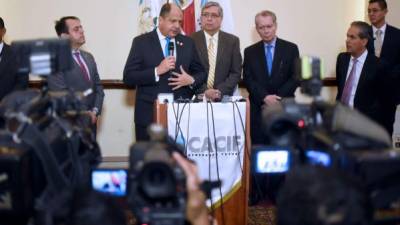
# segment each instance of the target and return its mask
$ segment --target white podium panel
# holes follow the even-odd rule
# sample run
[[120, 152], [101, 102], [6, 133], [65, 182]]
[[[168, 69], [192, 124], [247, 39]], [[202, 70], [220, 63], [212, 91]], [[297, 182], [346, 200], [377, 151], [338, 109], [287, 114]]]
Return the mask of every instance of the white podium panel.
[[212, 193], [212, 200], [207, 202], [208, 206], [220, 204], [222, 198], [225, 202], [240, 187], [243, 173], [243, 161], [245, 145], [246, 106], [246, 102], [210, 103], [200, 102], [202, 103], [174, 103], [168, 104], [167, 114], [168, 122], [168, 134], [178, 143], [184, 146], [186, 156], [195, 161], [199, 168], [199, 172], [201, 180], [219, 180], [223, 183], [220, 189], [214, 189]]

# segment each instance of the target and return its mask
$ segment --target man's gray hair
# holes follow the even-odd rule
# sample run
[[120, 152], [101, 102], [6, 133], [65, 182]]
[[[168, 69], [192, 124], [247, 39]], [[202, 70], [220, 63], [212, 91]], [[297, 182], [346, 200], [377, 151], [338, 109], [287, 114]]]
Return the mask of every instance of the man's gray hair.
[[213, 7], [213, 6], [218, 7], [219, 16], [223, 17], [223, 10], [219, 3], [218, 2], [211, 1], [207, 2], [202, 8], [201, 11], [202, 14], [204, 10], [208, 8]]
[[273, 23], [276, 24], [277, 24], [277, 18], [275, 13], [271, 11], [267, 10], [264, 10], [256, 14], [255, 19], [255, 24], [257, 24], [256, 19], [257, 21], [257, 17], [265, 17], [269, 16], [272, 17]]
[[351, 23], [351, 26], [357, 27], [359, 30], [358, 36], [362, 39], [366, 39], [371, 40], [372, 38], [369, 33], [370, 29], [370, 28], [369, 24], [363, 21], [355, 21]]

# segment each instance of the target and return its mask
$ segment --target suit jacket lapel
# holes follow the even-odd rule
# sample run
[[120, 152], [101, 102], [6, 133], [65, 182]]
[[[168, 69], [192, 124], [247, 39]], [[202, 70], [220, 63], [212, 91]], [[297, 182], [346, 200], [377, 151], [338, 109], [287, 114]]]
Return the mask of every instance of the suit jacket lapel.
[[201, 59], [205, 59], [205, 63], [206, 67], [205, 69], [208, 73], [209, 67], [209, 62], [208, 55], [207, 44], [205, 35], [204, 31], [202, 31], [199, 36], [199, 42], [198, 40], [199, 46], [198, 44], [199, 55]]
[[218, 45], [216, 58], [216, 68], [215, 75], [219, 74], [219, 71], [216, 70], [221, 67], [218, 67], [217, 65], [221, 64], [221, 62], [223, 59], [226, 44], [227, 44], [224, 38], [224, 35], [221, 30], [219, 33], [218, 40]]
[[182, 60], [185, 56], [184, 46], [184, 42], [183, 42], [180, 34], [179, 34], [175, 37], [176, 55], [176, 68], [175, 68], [180, 74], [180, 70], [179, 66], [182, 64]]
[[356, 91], [355, 99], [354, 102], [356, 102], [356, 99], [361, 92], [360, 91], [364, 86], [364, 84], [370, 75], [369, 71], [371, 71], [371, 62], [372, 58], [370, 54], [372, 53], [368, 53], [368, 54], [365, 61], [361, 72]]
[[148, 45], [155, 49], [151, 50], [153, 51], [149, 50], [149, 52], [159, 52], [157, 56], [159, 58], [155, 60], [159, 62], [161, 62], [163, 60], [164, 56], [164, 52], [163, 52], [161, 44], [159, 39], [158, 36], [156, 29], [154, 29], [151, 34], [151, 38], [152, 37], [150, 41], [151, 43]]
[[274, 51], [273, 61], [271, 73], [271, 77], [279, 75], [279, 71], [281, 62], [281, 55], [283, 50], [282, 47], [280, 40], [277, 38]]
[[[265, 42], [261, 41], [258, 43], [256, 55], [255, 56], [257, 57], [256, 61], [259, 62], [259, 67], [258, 71], [263, 72], [260, 75], [267, 79], [271, 78], [270, 77], [267, 70], [266, 57], [265, 52], [264, 43]], [[257, 58], [261, 56], [263, 57], [261, 58]]]
[[4, 42], [3, 48], [1, 53], [0, 70], [0, 76], [2, 75], [4, 70], [5, 70], [5, 66], [7, 62], [8, 58], [8, 47]]
[[346, 81], [347, 77], [347, 73], [350, 61], [350, 54], [346, 54], [342, 63], [341, 71], [339, 71], [341, 75], [341, 78], [338, 85], [341, 90], [343, 91]]
[[[94, 70], [92, 64], [92, 63], [89, 58], [88, 54], [85, 52], [81, 51], [81, 55], [86, 64], [87, 67], [89, 72], [90, 80], [91, 81], [93, 80]], [[81, 70], [82, 76], [84, 76], [82, 71]]]
[[384, 37], [382, 46], [381, 50], [381, 54], [380, 57], [381, 57], [387, 52], [389, 47], [393, 45], [391, 43], [392, 39], [390, 38], [392, 35], [392, 30], [390, 26], [388, 25], [387, 24]]

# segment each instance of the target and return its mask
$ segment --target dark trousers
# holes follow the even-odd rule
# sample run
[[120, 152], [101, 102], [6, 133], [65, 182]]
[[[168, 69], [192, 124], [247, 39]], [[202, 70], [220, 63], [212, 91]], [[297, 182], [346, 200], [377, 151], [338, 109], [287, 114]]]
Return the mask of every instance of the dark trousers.
[[135, 124], [136, 141], [136, 142], [141, 141], [149, 141], [150, 139], [150, 137], [147, 131], [147, 126], [143, 125], [141, 125]]

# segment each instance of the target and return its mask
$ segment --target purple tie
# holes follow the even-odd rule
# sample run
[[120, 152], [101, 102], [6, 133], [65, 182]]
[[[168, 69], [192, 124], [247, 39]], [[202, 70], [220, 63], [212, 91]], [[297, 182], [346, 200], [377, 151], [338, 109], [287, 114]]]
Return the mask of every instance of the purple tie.
[[74, 54], [76, 58], [84, 76], [84, 78], [86, 81], [90, 81], [89, 75], [84, 65], [79, 52], [74, 52], [76, 53], [72, 53]]
[[349, 75], [345, 83], [345, 85], [341, 98], [341, 102], [346, 105], [350, 105], [350, 100], [352, 89], [356, 80], [356, 71], [357, 59], [354, 58], [352, 61], [353, 61], [353, 64]]

